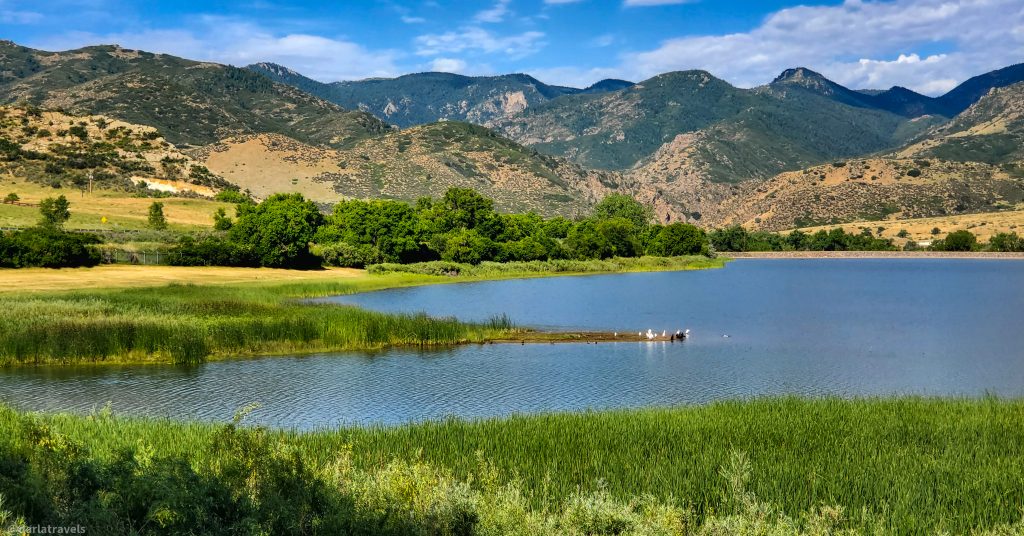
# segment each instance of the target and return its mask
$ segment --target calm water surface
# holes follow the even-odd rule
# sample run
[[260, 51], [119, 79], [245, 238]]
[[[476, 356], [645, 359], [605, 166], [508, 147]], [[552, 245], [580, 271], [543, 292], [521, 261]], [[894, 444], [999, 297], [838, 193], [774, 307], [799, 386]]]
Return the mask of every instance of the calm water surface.
[[[329, 300], [385, 311], [420, 311], [478, 321], [504, 312], [519, 324], [545, 328], [619, 330], [625, 341], [607, 344], [476, 345], [429, 352], [398, 350], [375, 354], [340, 354], [217, 362], [189, 368], [163, 367], [43, 368], [0, 371], [0, 399], [28, 409], [90, 411], [109, 402], [118, 413], [228, 420], [237, 408], [255, 401], [264, 405], [250, 419], [264, 424], [304, 429], [350, 423], [390, 424], [455, 416], [473, 418], [515, 413], [702, 403], [718, 399], [785, 394], [857, 396], [904, 394], [976, 396], [991, 393], [1006, 396], [1024, 396], [1024, 262], [999, 260], [859, 259], [855, 260], [739, 260], [720, 270], [590, 276], [445, 285], [384, 291]], [[684, 343], [649, 343], [636, 340], [637, 330], [692, 329], [692, 338]]]

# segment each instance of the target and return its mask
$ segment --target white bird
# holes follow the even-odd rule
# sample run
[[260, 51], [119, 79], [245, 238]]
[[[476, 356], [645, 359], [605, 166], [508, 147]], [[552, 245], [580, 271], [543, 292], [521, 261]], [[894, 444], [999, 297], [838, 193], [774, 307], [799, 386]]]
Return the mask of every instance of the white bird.
[[667, 333], [664, 329], [661, 336], [664, 337], [668, 336], [667, 335]]
[[643, 333], [642, 332], [638, 332], [638, 337], [642, 338], [643, 337]]

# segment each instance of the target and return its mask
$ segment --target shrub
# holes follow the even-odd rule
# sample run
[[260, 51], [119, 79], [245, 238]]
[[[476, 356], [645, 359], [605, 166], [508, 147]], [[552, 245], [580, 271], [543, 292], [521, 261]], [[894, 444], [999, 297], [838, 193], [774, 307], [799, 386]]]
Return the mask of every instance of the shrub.
[[969, 231], [965, 230], [959, 230], [950, 233], [942, 240], [936, 241], [933, 245], [933, 250], [940, 251], [961, 252], [974, 250], [977, 246], [977, 239], [975, 235]]
[[707, 238], [702, 230], [692, 225], [677, 222], [660, 228], [657, 234], [648, 247], [648, 253], [660, 256], [672, 256], [706, 254], [710, 251]]
[[910, 177], [918, 177], [923, 173], [917, 168], [912, 168], [906, 172], [906, 175]]
[[46, 227], [39, 227], [0, 235], [0, 267], [18, 268], [31, 267], [45, 267], [50, 268], [92, 266], [99, 264], [100, 256], [94, 245], [101, 243], [99, 238], [93, 235], [78, 233], [69, 233], [56, 228]]
[[188, 236], [181, 238], [178, 244], [170, 250], [169, 264], [180, 266], [230, 266], [253, 267], [259, 266], [259, 261], [250, 250], [231, 241], [216, 237], [209, 236], [198, 239]]
[[236, 189], [223, 189], [215, 195], [215, 200], [230, 203], [244, 203], [252, 201], [248, 196]]
[[1015, 231], [1010, 233], [999, 233], [991, 237], [989, 241], [989, 250], [997, 252], [1020, 252], [1024, 251], [1024, 238], [1020, 237]]
[[8, 194], [7, 194], [4, 199], [5, 204], [6, 203], [13, 203], [17, 202], [21, 199], [20, 198], [18, 194], [13, 192]]

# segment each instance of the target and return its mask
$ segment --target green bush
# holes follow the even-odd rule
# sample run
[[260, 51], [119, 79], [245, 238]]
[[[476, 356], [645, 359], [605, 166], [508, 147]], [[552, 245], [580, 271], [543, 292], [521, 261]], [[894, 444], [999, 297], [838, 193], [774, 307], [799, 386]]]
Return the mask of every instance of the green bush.
[[709, 246], [707, 238], [702, 230], [692, 225], [678, 222], [660, 228], [648, 247], [648, 254], [660, 256], [670, 256], [708, 254]]
[[972, 251], [977, 248], [977, 239], [975, 235], [969, 231], [965, 230], [959, 230], [948, 234], [943, 240], [938, 240], [933, 243], [932, 249], [937, 251], [960, 252]]
[[100, 255], [95, 246], [100, 243], [99, 237], [88, 234], [67, 232], [54, 228], [38, 227], [0, 235], [0, 267], [18, 268], [33, 267], [45, 267], [49, 268], [94, 266], [100, 263]]
[[1024, 252], [1024, 238], [1020, 237], [1015, 231], [1010, 233], [999, 233], [991, 237], [987, 248], [991, 251], [1000, 252]]
[[198, 238], [184, 236], [179, 241], [169, 252], [169, 264], [179, 266], [230, 266], [255, 267], [260, 265], [259, 260], [251, 250], [234, 242], [223, 238], [210, 236]]

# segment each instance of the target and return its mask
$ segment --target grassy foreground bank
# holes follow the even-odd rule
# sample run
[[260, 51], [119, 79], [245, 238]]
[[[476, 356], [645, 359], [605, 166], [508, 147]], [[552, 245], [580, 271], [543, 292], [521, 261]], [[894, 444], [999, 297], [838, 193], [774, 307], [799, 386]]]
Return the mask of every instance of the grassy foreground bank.
[[30, 416], [0, 406], [0, 510], [31, 523], [80, 524], [102, 534], [214, 532], [288, 534], [841, 534], [1024, 533], [1024, 401], [908, 399], [850, 401], [779, 399], [721, 403], [705, 407], [518, 417], [477, 422], [452, 421], [396, 427], [298, 433], [199, 423], [60, 415]]
[[[443, 270], [433, 263], [405, 266], [400, 270], [384, 267], [373, 273], [350, 270], [313, 272], [304, 280], [289, 272], [287, 282], [274, 281], [274, 273], [250, 268], [253, 273], [271, 274], [269, 279], [255, 282], [201, 285], [179, 284], [151, 287], [141, 271], [111, 271], [107, 284], [115, 289], [94, 288], [60, 292], [44, 290], [0, 293], [0, 365], [123, 362], [195, 363], [208, 359], [270, 354], [370, 349], [401, 345], [444, 345], [509, 338], [518, 332], [505, 317], [498, 317], [482, 325], [418, 315], [387, 314], [334, 305], [304, 303], [299, 299], [424, 284], [580, 273], [707, 268], [724, 265], [724, 260], [701, 257], [644, 258], [601, 261], [560, 261], [500, 264], [486, 263], [476, 266], [443, 263]], [[182, 272], [153, 266], [153, 276], [166, 278], [178, 272], [201, 280], [202, 269], [190, 268]], [[45, 287], [45, 277], [51, 277], [56, 289], [67, 282], [59, 269], [37, 275], [36, 288]], [[244, 269], [208, 269], [217, 281], [240, 277]], [[20, 277], [18, 270], [0, 271], [0, 277]]]

